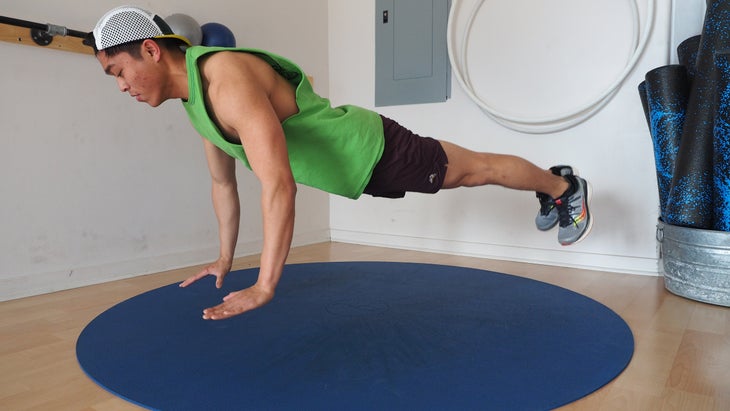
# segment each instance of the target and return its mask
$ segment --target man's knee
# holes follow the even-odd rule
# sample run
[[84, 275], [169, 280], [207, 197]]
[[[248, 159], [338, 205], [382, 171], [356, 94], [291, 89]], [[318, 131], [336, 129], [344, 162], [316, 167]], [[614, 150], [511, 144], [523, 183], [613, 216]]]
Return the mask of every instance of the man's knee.
[[477, 186], [489, 184], [493, 180], [494, 172], [493, 165], [491, 160], [492, 154], [488, 153], [481, 153], [469, 150], [449, 142], [441, 142], [448, 159], [448, 165], [444, 187], [447, 188], [453, 188], [467, 186]]

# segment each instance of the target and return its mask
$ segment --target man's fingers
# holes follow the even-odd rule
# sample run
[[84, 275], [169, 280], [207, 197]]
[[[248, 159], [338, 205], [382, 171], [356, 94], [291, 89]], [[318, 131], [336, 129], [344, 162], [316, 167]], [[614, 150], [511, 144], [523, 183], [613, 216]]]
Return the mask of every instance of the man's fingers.
[[185, 287], [202, 278], [208, 275], [215, 275], [217, 279], [215, 284], [216, 288], [221, 288], [223, 284], [224, 278], [228, 272], [230, 268], [223, 267], [219, 261], [215, 263], [210, 265], [205, 268], [197, 274], [190, 277], [181, 283], [179, 287]]
[[224, 302], [214, 307], [208, 308], [203, 311], [203, 318], [207, 320], [219, 320], [229, 318], [257, 308], [255, 302], [247, 298], [245, 293], [241, 291], [229, 293], [223, 300]]
[[203, 319], [210, 320], [218, 320], [225, 319], [231, 317], [240, 313], [240, 312], [228, 306], [224, 303], [214, 307], [208, 308], [203, 311]]
[[246, 289], [230, 293], [223, 298], [223, 303], [214, 307], [208, 308], [203, 311], [203, 318], [207, 320], [216, 320], [228, 318], [258, 308], [267, 303], [273, 298], [273, 294], [260, 290], [254, 286]]
[[190, 277], [180, 284], [180, 287], [185, 287], [206, 276], [210, 274], [209, 270], [207, 268], [205, 269], [199, 273]]

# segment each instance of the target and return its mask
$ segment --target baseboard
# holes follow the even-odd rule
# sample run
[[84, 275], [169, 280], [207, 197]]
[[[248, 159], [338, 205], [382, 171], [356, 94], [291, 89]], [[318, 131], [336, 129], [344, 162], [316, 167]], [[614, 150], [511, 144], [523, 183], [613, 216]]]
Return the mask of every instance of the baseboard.
[[[449, 254], [492, 259], [621, 273], [656, 276], [661, 275], [658, 259], [608, 255], [571, 251], [540, 249], [458, 241], [444, 240], [349, 231], [324, 229], [295, 235], [292, 246], [300, 246], [329, 241]], [[203, 264], [212, 260], [218, 253], [218, 248], [207, 248], [157, 256], [49, 272], [0, 279], [0, 301], [15, 299], [85, 286]], [[260, 253], [262, 240], [238, 242], [236, 258]]]
[[409, 250], [431, 252], [517, 262], [584, 269], [617, 273], [656, 276], [660, 275], [658, 259], [588, 253], [569, 250], [540, 249], [514, 246], [509, 246], [469, 242], [411, 237], [341, 230], [331, 230], [332, 241], [347, 243], [395, 248]]
[[[118, 261], [97, 265], [84, 266], [48, 272], [35, 273], [0, 279], [0, 301], [4, 301], [81, 287], [171, 270], [193, 266], [210, 262], [218, 255], [219, 251], [216, 247], [167, 254], [123, 261]], [[292, 246], [299, 246], [324, 242], [330, 240], [330, 232], [328, 228], [304, 233], [297, 233], [293, 239]], [[260, 253], [262, 245], [262, 239], [250, 241], [239, 241], [236, 250], [236, 258]]]

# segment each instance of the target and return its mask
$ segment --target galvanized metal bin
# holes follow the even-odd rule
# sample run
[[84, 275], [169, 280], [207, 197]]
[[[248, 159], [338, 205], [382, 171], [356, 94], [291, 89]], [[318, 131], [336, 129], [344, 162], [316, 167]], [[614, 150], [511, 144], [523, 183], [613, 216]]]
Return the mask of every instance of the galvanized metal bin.
[[659, 221], [657, 227], [657, 238], [660, 244], [663, 270], [666, 289], [675, 294], [691, 299], [703, 302], [725, 306], [730, 306], [730, 232], [706, 230], [670, 225]]

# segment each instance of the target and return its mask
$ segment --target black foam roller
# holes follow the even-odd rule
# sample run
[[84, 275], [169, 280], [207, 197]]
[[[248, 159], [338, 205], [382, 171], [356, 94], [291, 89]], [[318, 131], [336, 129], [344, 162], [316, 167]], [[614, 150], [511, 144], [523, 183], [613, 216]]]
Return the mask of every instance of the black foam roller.
[[665, 220], [666, 208], [672, 184], [676, 160], [679, 149], [686, 114], [686, 110], [689, 93], [689, 82], [686, 68], [681, 65], [668, 65], [651, 70], [646, 74], [645, 85], [645, 95], [641, 98], [646, 100], [648, 111], [648, 119], [650, 132], [653, 144], [661, 214], [663, 220]]
[[716, 97], [718, 86], [719, 74], [714, 61], [715, 51], [728, 48], [730, 32], [727, 28], [730, 24], [730, 1], [715, 0], [708, 3], [703, 30], [696, 62], [696, 71], [688, 101], [686, 117], [684, 125], [671, 188], [664, 216], [665, 222], [674, 225], [708, 229], [712, 229], [714, 216], [713, 169], [713, 145], [715, 121], [717, 116]]
[[717, 95], [717, 113], [718, 117], [715, 123], [714, 156], [713, 162], [714, 194], [714, 230], [730, 231], [730, 56], [729, 52], [717, 52], [715, 57], [719, 77]]
[[677, 46], [678, 63], [686, 68], [690, 82], [694, 79], [697, 67], [697, 58], [701, 39], [701, 35], [699, 35], [688, 38]]

